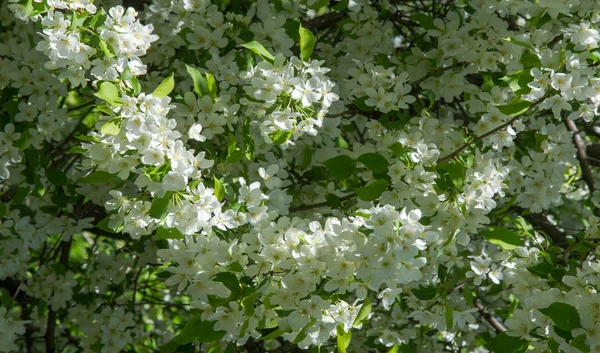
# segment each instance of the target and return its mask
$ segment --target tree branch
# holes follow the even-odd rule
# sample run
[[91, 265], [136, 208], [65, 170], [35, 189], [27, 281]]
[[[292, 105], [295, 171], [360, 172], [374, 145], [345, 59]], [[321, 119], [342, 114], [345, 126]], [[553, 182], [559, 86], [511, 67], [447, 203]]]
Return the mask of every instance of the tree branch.
[[[53, 309], [49, 309], [47, 327], [45, 335], [46, 353], [55, 353], [56, 351], [55, 333], [56, 323], [56, 313]], [[68, 266], [68, 261], [72, 242], [72, 238], [67, 241], [63, 241], [61, 244], [61, 249], [60, 262], [67, 270]]]
[[567, 127], [573, 134], [573, 141], [577, 149], [577, 157], [580, 163], [583, 178], [589, 189], [592, 194], [596, 189], [595, 184], [595, 180], [593, 174], [591, 170], [590, 164], [588, 159], [584, 142], [582, 138], [579, 134], [579, 131], [575, 125], [574, 122], [568, 119], [563, 119]]
[[[316, 204], [297, 206], [299, 207], [290, 208], [289, 211], [290, 213], [295, 212], [303, 211], [313, 209], [315, 208], [326, 207], [330, 206], [328, 202], [326, 200], [325, 202], [321, 202]], [[347, 195], [340, 198], [340, 201], [345, 201], [350, 199], [356, 196], [356, 194], [355, 193], [351, 193]]]
[[347, 10], [339, 12], [331, 12], [304, 22], [302, 26], [312, 31], [318, 31], [326, 28], [332, 25], [334, 25], [338, 22], [346, 18], [348, 14]]
[[473, 298], [473, 304], [478, 310], [481, 315], [496, 331], [498, 333], [506, 332], [507, 330], [499, 321], [490, 314], [487, 310], [477, 299], [478, 298]]
[[523, 217], [532, 224], [534, 228], [542, 231], [551, 238], [554, 245], [561, 247], [565, 247], [569, 245], [566, 234], [559, 230], [556, 226], [549, 222], [545, 215], [541, 214], [530, 214]]

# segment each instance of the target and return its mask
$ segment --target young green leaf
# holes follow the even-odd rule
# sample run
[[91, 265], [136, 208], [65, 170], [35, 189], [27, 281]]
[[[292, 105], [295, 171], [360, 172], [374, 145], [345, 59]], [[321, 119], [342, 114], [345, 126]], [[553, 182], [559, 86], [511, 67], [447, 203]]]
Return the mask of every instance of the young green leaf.
[[363, 321], [367, 319], [370, 314], [372, 310], [372, 304], [369, 298], [367, 296], [363, 302], [363, 303], [353, 323], [353, 327], [359, 326]]
[[207, 87], [208, 93], [214, 101], [217, 95], [217, 84], [215, 79], [213, 75], [209, 73], [206, 73], [206, 77]]
[[209, 94], [208, 84], [206, 80], [199, 71], [195, 68], [186, 65], [187, 72], [191, 77], [193, 81], [194, 87], [194, 91], [199, 97], [203, 97], [204, 95]]
[[223, 200], [225, 193], [225, 191], [223, 183], [218, 179], [214, 176], [213, 175], [214, 183], [214, 194], [215, 196], [219, 202]]
[[241, 46], [248, 49], [257, 54], [267, 61], [271, 63], [275, 62], [274, 61], [274, 56], [268, 51], [266, 49], [263, 45], [256, 41], [252, 41], [244, 44], [241, 44]]
[[174, 76], [173, 74], [161, 82], [157, 88], [153, 91], [152, 95], [155, 97], [162, 98], [168, 96], [174, 88], [175, 83], [174, 80]]
[[108, 135], [115, 136], [119, 134], [121, 127], [122, 118], [118, 117], [110, 120], [104, 124], [101, 128], [101, 133]]
[[352, 336], [351, 331], [345, 332], [341, 323], [337, 328], [337, 352], [340, 353], [346, 353], [347, 351], [347, 347], [349, 346], [351, 339]]
[[105, 101], [109, 104], [113, 106], [121, 106], [121, 101], [118, 88], [114, 84], [105, 81], [100, 84], [100, 89], [93, 95]]
[[316, 43], [316, 39], [312, 32], [305, 28], [300, 25], [299, 29], [300, 41], [300, 45], [301, 57], [304, 62], [309, 61], [313, 51]]

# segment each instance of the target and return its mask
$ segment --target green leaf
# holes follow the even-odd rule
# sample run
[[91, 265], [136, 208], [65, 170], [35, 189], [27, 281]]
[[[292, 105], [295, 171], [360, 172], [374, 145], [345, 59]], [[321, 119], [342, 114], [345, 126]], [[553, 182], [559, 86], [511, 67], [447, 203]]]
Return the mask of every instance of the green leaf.
[[444, 174], [446, 174], [448, 178], [455, 187], [459, 188], [463, 187], [466, 174], [466, 168], [460, 163], [455, 162], [451, 163], [441, 163], [436, 166], [436, 171], [443, 177]]
[[348, 143], [342, 136], [338, 136], [336, 145], [337, 145], [338, 148], [349, 150], [350, 148]]
[[379, 154], [373, 153], [365, 153], [358, 157], [357, 160], [366, 166], [370, 170], [374, 173], [379, 173], [388, 171], [388, 166], [389, 164], [386, 158]]
[[194, 91], [199, 97], [203, 97], [204, 95], [209, 94], [208, 84], [206, 80], [199, 71], [195, 68], [186, 65], [187, 72], [191, 77], [193, 81], [194, 85]]
[[80, 146], [73, 146], [65, 153], [68, 154], [85, 154], [87, 151], [88, 150]]
[[506, 105], [502, 105], [497, 107], [501, 113], [502, 113], [509, 116], [515, 116], [520, 115], [524, 113], [529, 109], [532, 104], [532, 102], [524, 101], [519, 101]]
[[93, 95], [105, 101], [113, 106], [121, 106], [121, 101], [118, 88], [114, 84], [105, 81], [100, 84], [100, 89]]
[[217, 199], [219, 202], [223, 200], [225, 193], [225, 189], [223, 183], [218, 179], [214, 176], [213, 175], [214, 183], [214, 194]]
[[202, 321], [201, 314], [194, 315], [184, 327], [181, 333], [174, 338], [175, 342], [181, 345], [187, 344], [193, 342], [212, 342], [217, 341], [224, 337], [226, 333], [225, 331], [214, 331], [214, 322], [206, 321]]
[[252, 41], [244, 44], [241, 44], [241, 46], [250, 50], [256, 54], [257, 54], [267, 61], [271, 63], [275, 62], [274, 61], [274, 56], [268, 51], [266, 49], [263, 45], [256, 41]]
[[105, 12], [104, 8], [100, 8], [96, 13], [90, 20], [88, 24], [89, 26], [93, 28], [97, 28], [102, 25], [103, 25], [105, 21], [107, 18], [106, 12]]
[[363, 96], [365, 97], [361, 97], [354, 100], [353, 103], [356, 107], [363, 111], [370, 111], [374, 110], [374, 107], [366, 104], [366, 100], [370, 97], [366, 96]]
[[427, 301], [431, 300], [437, 296], [438, 290], [435, 285], [433, 285], [425, 287], [421, 286], [419, 288], [413, 289], [412, 293], [419, 299], [422, 300]]
[[533, 266], [528, 267], [527, 270], [531, 273], [539, 277], [544, 279], [548, 278], [553, 269], [553, 266], [547, 262], [543, 261]]
[[379, 198], [388, 187], [388, 181], [381, 179], [373, 182], [364, 187], [360, 188], [354, 190], [357, 195], [361, 200], [366, 201], [373, 201]]
[[494, 353], [523, 353], [528, 350], [529, 345], [528, 341], [524, 339], [518, 337], [514, 337], [510, 336], [505, 333], [500, 333], [490, 341], [487, 347]]
[[546, 308], [542, 309], [539, 309], [543, 314], [551, 318], [555, 325], [561, 329], [566, 331], [570, 331], [577, 328], [581, 328], [580, 318], [579, 314], [576, 309], [572, 306], [568, 304], [559, 302], [555, 302]]
[[347, 347], [349, 346], [351, 339], [352, 336], [351, 331], [347, 332], [344, 331], [343, 326], [341, 323], [337, 328], [337, 352], [340, 353], [346, 353], [347, 351]]
[[399, 353], [400, 351], [400, 346], [398, 345], [394, 345], [392, 348], [387, 351], [387, 353]]
[[351, 157], [344, 155], [339, 155], [341, 156], [334, 157], [324, 162], [325, 166], [329, 169], [330, 176], [335, 179], [339, 180], [343, 180], [349, 178], [353, 174], [355, 169], [355, 165], [354, 161]]
[[500, 246], [504, 249], [509, 251], [523, 245], [522, 241], [518, 235], [510, 230], [500, 227], [491, 227], [484, 231], [480, 234], [490, 242]]
[[469, 304], [473, 303], [473, 297], [474, 299], [473, 292], [473, 288], [467, 284], [466, 284], [463, 289], [463, 291], [462, 293], [466, 303], [469, 305]]
[[411, 18], [414, 20], [419, 23], [419, 25], [423, 28], [427, 30], [437, 29], [437, 28], [434, 24], [433, 19], [429, 16], [423, 13], [417, 13]]
[[212, 281], [221, 283], [231, 291], [233, 295], [237, 296], [237, 295], [241, 294], [242, 290], [240, 286], [239, 281], [236, 275], [230, 272], [222, 272], [211, 277]]
[[312, 32], [305, 28], [300, 25], [299, 29], [300, 41], [300, 45], [301, 57], [303, 61], [307, 62], [310, 58], [314, 49], [316, 43], [316, 39]]
[[581, 352], [586, 353], [590, 353], [591, 351], [590, 346], [585, 343], [585, 339], [587, 338], [586, 334], [581, 334], [569, 342], [570, 345], [580, 350]]
[[229, 163], [235, 163], [243, 159], [244, 155], [244, 151], [243, 151], [237, 146], [237, 142], [234, 136], [230, 134], [228, 137], [229, 144], [228, 147], [228, 153], [226, 158], [226, 162]]
[[116, 233], [114, 229], [110, 228], [108, 225], [110, 221], [110, 216], [108, 216], [104, 218], [94, 226], [97, 228], [106, 232], [111, 233]]
[[118, 135], [120, 133], [122, 118], [119, 117], [111, 119], [102, 126], [100, 131], [105, 135], [109, 135], [114, 136]]
[[94, 171], [94, 172], [79, 179], [79, 182], [91, 184], [100, 183], [110, 182], [114, 180], [115, 180], [115, 176], [105, 171]]
[[250, 128], [250, 117], [245, 117], [242, 132], [243, 130], [243, 136], [244, 150], [246, 158], [250, 161], [252, 161], [254, 157], [255, 153], [255, 146], [254, 137], [252, 132]]
[[155, 238], [159, 240], [164, 239], [184, 239], [184, 235], [176, 228], [165, 228], [162, 226], [157, 229]]
[[327, 5], [329, 2], [329, 0], [318, 0], [311, 5], [308, 5], [307, 3], [307, 7], [312, 10], [318, 10], [323, 7]]
[[280, 336], [284, 333], [287, 332], [279, 328], [277, 328], [277, 329], [264, 336], [260, 337], [259, 340], [271, 340], [276, 338]]
[[284, 143], [289, 140], [289, 139], [292, 135], [292, 130], [279, 130], [275, 132], [269, 135], [275, 145], [280, 145]]
[[254, 304], [257, 299], [260, 298], [261, 294], [260, 292], [255, 292], [245, 297], [241, 302], [243, 309], [244, 307], [244, 312], [246, 316], [251, 317], [254, 313], [255, 308]]
[[172, 73], [172, 75], [162, 81], [157, 88], [153, 91], [152, 95], [155, 97], [162, 98], [168, 96], [174, 88], [175, 83], [174, 79], [174, 75]]
[[86, 12], [80, 13], [77, 11], [72, 11], [71, 22], [70, 26], [69, 27], [69, 31], [73, 31], [82, 26], [83, 24], [87, 19], [89, 15], [90, 14]]
[[150, 217], [157, 219], [161, 219], [165, 216], [169, 209], [171, 205], [171, 197], [174, 193], [169, 191], [162, 197], [156, 197], [152, 200], [151, 207], [149, 213]]
[[448, 305], [446, 305], [445, 317], [446, 329], [449, 331], [453, 329], [453, 307]]
[[388, 147], [394, 154], [395, 156], [399, 158], [407, 154], [411, 149], [406, 147], [399, 142], [396, 142]]
[[300, 161], [300, 168], [303, 170], [309, 167], [312, 161], [313, 150], [307, 145], [305, 145], [303, 150], [302, 151]]
[[524, 47], [528, 49], [533, 49], [533, 47], [531, 44], [521, 41], [515, 39], [511, 37], [506, 37], [508, 38], [502, 38], [506, 41], [520, 46]]
[[216, 97], [217, 93], [217, 86], [216, 81], [213, 75], [209, 73], [206, 73], [206, 77], [207, 87], [208, 93], [213, 100], [214, 101]]
[[163, 345], [159, 348], [159, 353], [174, 353], [179, 348], [180, 344], [175, 341], [177, 340], [173, 339], [172, 340]]
[[121, 76], [121, 80], [128, 82], [131, 86], [133, 90], [133, 94], [137, 96], [141, 91], [141, 86], [138, 79], [132, 74], [130, 68], [127, 66], [124, 70]]
[[358, 326], [367, 319], [370, 314], [372, 310], [372, 304], [369, 298], [367, 296], [363, 302], [363, 303], [354, 321], [352, 326], [354, 327]]
[[349, 4], [349, 0], [342, 0], [338, 2], [338, 3], [331, 7], [332, 10], [338, 12], [345, 10], [348, 6]]
[[341, 198], [333, 194], [327, 194], [326, 193], [325, 198], [330, 207], [334, 208], [338, 208], [341, 206], [341, 202], [342, 202]]
[[46, 172], [46, 176], [51, 183], [58, 186], [59, 185], [66, 185], [68, 182], [68, 180], [65, 173], [59, 169], [51, 169]]

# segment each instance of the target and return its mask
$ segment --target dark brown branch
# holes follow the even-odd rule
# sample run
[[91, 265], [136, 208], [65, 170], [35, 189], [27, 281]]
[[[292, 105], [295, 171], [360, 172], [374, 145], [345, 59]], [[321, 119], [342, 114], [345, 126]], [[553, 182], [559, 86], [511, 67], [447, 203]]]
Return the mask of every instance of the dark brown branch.
[[475, 298], [473, 298], [473, 304], [478, 310], [481, 315], [496, 331], [498, 333], [506, 332], [507, 330], [497, 319], [493, 317], [481, 303]]
[[317, 31], [322, 30], [330, 26], [334, 25], [338, 22], [346, 18], [348, 14], [347, 10], [339, 12], [331, 12], [304, 22], [302, 26], [312, 31]]
[[537, 230], [541, 230], [552, 239], [553, 244], [560, 247], [566, 247], [569, 245], [566, 234], [561, 231], [553, 224], [549, 222], [545, 215], [541, 214], [530, 214], [523, 217]]
[[[308, 210], [316, 208], [324, 207], [328, 207], [330, 206], [328, 202], [326, 200], [325, 202], [321, 202], [316, 204], [306, 205], [290, 208], [289, 211], [290, 213]], [[340, 198], [340, 201], [345, 201], [350, 199], [356, 196], [356, 194], [355, 193], [351, 193], [347, 195]]]
[[595, 181], [586, 152], [585, 144], [582, 138], [579, 134], [574, 122], [566, 118], [564, 121], [567, 127], [573, 134], [573, 141], [577, 149], [577, 157], [580, 163], [583, 178], [589, 189], [591, 194], [596, 190]]
[[[49, 309], [47, 327], [45, 335], [46, 353], [55, 353], [56, 351], [55, 333], [56, 323], [56, 313], [53, 309]], [[67, 241], [63, 241], [61, 244], [61, 249], [60, 262], [67, 270], [68, 266], [68, 261], [72, 242], [72, 238]]]

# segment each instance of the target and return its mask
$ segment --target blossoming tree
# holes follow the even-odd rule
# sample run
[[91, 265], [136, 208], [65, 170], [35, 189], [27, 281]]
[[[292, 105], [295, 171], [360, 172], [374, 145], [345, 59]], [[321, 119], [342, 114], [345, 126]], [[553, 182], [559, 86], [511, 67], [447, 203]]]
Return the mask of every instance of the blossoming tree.
[[0, 13], [0, 352], [210, 352], [214, 353], [259, 352], [497, 352], [600, 353], [600, 193], [596, 185], [600, 155], [600, 131], [596, 118], [600, 97], [600, 2], [589, 0], [256, 0], [155, 0], [129, 8], [111, 0], [1, 0]]

